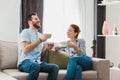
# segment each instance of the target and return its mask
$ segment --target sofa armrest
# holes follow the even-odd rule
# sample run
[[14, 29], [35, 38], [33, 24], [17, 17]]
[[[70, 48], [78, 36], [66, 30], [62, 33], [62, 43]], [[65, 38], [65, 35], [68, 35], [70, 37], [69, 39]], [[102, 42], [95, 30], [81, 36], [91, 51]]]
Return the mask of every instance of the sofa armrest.
[[92, 58], [93, 64], [93, 70], [96, 70], [98, 75], [98, 78], [101, 80], [109, 80], [110, 72], [109, 65], [110, 67], [110, 61], [106, 59], [96, 58]]

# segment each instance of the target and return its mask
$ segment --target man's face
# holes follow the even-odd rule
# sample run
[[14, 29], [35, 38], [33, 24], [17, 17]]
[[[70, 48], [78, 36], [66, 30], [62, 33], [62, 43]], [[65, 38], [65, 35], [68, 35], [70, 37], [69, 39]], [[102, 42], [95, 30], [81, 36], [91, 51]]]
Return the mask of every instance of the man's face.
[[32, 18], [32, 25], [37, 29], [39, 29], [41, 26], [39, 17], [37, 15], [33, 15]]

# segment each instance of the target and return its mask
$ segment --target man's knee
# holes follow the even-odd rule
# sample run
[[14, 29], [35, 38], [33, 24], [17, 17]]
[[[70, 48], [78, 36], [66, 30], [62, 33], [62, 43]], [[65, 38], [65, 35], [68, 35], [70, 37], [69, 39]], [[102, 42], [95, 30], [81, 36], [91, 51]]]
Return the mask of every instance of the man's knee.
[[56, 64], [54, 64], [55, 69], [59, 70], [59, 66]]
[[53, 64], [52, 67], [54, 71], [59, 71], [59, 66], [57, 64]]
[[40, 71], [40, 65], [36, 63], [36, 64], [31, 65], [31, 69], [29, 70], [34, 71], [32, 70], [36, 71]]

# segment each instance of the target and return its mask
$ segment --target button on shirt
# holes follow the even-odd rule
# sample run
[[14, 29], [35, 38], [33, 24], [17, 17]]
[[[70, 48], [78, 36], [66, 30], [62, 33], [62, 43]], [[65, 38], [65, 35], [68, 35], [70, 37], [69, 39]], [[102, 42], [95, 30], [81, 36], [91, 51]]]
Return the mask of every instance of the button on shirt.
[[30, 28], [28, 29], [24, 29], [21, 33], [19, 37], [20, 37], [18, 43], [18, 67], [24, 60], [29, 59], [31, 59], [32, 60], [39, 63], [40, 64], [41, 63], [40, 59], [41, 57], [40, 56], [43, 46], [44, 46], [43, 43], [41, 43], [35, 48], [31, 51], [27, 53], [24, 53], [22, 49], [24, 48], [21, 46], [21, 43], [24, 41], [26, 41], [31, 44], [31, 43], [35, 41], [39, 38], [40, 38], [42, 34], [38, 32], [37, 32], [34, 30]]

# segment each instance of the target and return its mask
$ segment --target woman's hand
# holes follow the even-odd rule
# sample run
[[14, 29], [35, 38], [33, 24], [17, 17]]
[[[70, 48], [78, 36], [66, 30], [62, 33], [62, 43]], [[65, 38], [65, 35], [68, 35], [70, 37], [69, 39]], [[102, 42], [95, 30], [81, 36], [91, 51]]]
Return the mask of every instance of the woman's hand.
[[76, 44], [72, 42], [68, 42], [67, 46], [68, 44], [68, 47], [74, 48], [74, 49], [77, 53], [78, 54], [82, 53], [81, 52], [81, 49], [79, 47], [78, 48]]
[[67, 45], [67, 46], [72, 48], [76, 47], [76, 44], [72, 42], [68, 42]]

